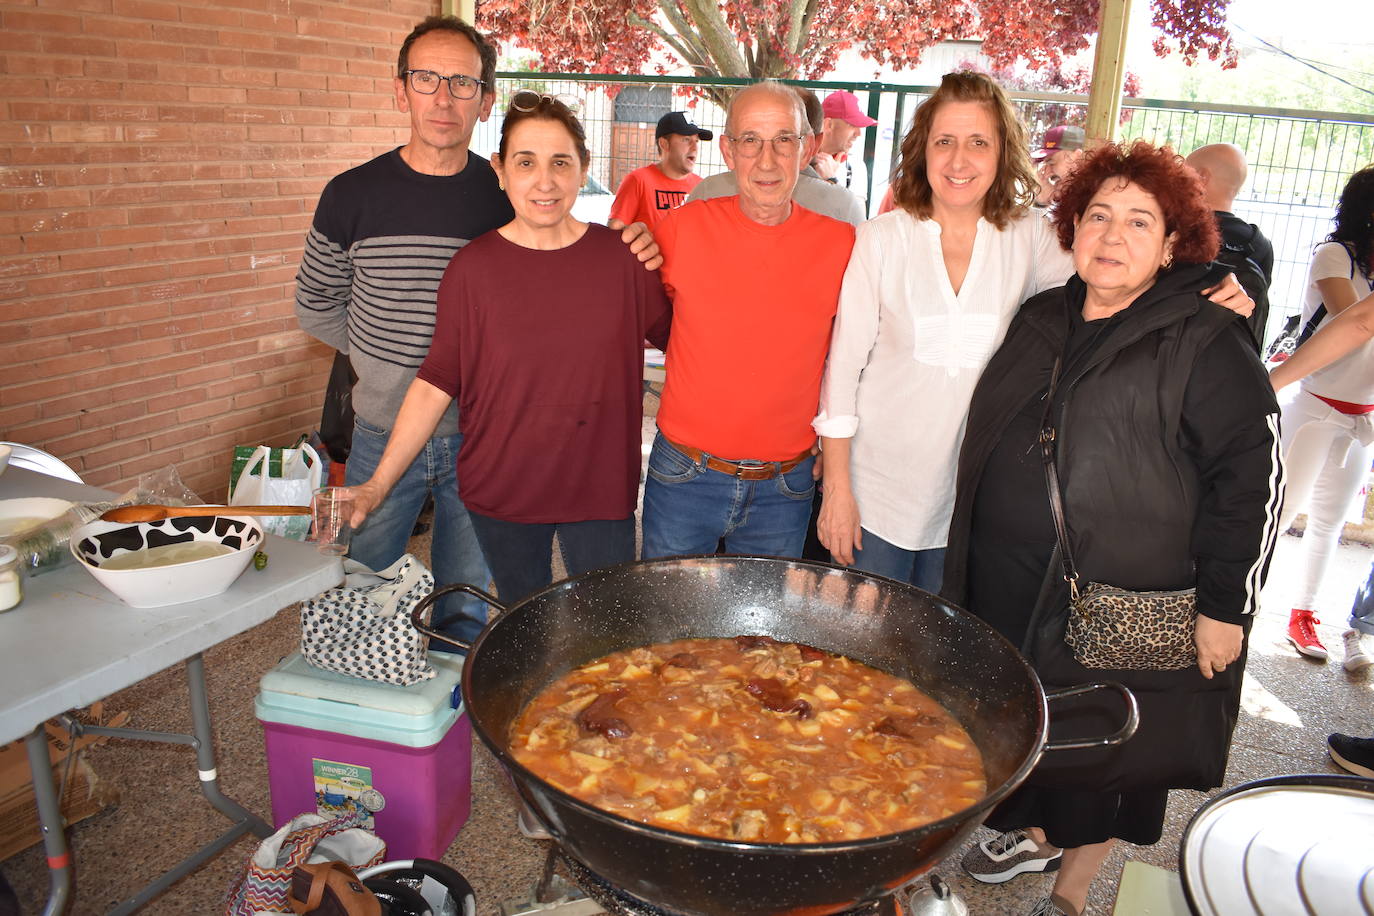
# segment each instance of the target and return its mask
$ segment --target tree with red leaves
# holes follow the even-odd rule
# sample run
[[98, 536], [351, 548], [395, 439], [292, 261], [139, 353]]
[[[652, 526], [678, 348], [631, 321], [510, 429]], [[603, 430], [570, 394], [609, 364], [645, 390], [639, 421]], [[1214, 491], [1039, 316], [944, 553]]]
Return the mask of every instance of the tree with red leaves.
[[[986, 69], [971, 61], [963, 61], [958, 68], [984, 72], [1005, 89], [1038, 92], [1088, 94], [1092, 84], [1092, 72], [1087, 68], [1079, 66], [1066, 69], [1057, 64], [1046, 64], [1036, 71], [1024, 66], [1004, 65]], [[1086, 126], [1087, 110], [1086, 106], [1065, 104], [1061, 102], [1025, 101], [1016, 103], [1032, 141], [1038, 141], [1045, 131], [1054, 126], [1064, 124]], [[1128, 69], [1123, 81], [1123, 95], [1127, 97], [1140, 97], [1141, 83], [1138, 75]], [[1122, 110], [1119, 120], [1123, 125], [1129, 122], [1133, 113], [1129, 110]]]
[[[880, 65], [901, 69], [916, 65], [925, 49], [947, 39], [982, 38], [984, 54], [1000, 67], [1019, 61], [1031, 69], [1057, 69], [1063, 58], [1086, 48], [1098, 25], [1098, 0], [797, 0], [481, 0], [476, 25], [497, 38], [513, 40], [540, 53], [542, 66], [548, 71], [638, 74], [648, 65], [663, 75], [685, 65], [696, 75], [747, 78], [822, 78], [833, 71], [840, 53], [853, 47]], [[1234, 67], [1236, 53], [1224, 25], [1228, 0], [1152, 0], [1157, 52], [1177, 51], [1190, 62], [1202, 55]]]

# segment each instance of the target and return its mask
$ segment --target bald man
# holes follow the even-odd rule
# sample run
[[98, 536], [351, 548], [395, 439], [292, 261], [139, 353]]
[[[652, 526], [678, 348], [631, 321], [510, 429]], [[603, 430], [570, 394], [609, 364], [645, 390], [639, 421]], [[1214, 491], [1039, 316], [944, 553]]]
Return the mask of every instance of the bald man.
[[1231, 213], [1233, 204], [1248, 176], [1248, 167], [1242, 150], [1236, 145], [1219, 143], [1202, 146], [1192, 152], [1185, 160], [1197, 173], [1202, 184], [1207, 205], [1214, 210], [1223, 247], [1217, 259], [1232, 268], [1241, 284], [1256, 303], [1255, 311], [1248, 320], [1258, 344], [1262, 344], [1266, 338], [1266, 325], [1269, 311], [1268, 288], [1272, 281], [1274, 255], [1272, 245], [1255, 224], [1249, 223]]
[[[812, 211], [856, 226], [865, 221], [864, 208], [859, 198], [844, 188], [821, 178], [809, 163], [802, 169], [793, 193], [794, 202]], [[737, 195], [738, 189], [735, 173], [728, 170], [705, 178], [693, 188], [687, 198], [687, 202]], [[823, 136], [825, 120], [821, 103], [814, 93], [805, 88], [793, 86], [793, 90], [802, 99], [807, 121], [811, 128], [813, 145]], [[822, 559], [829, 563], [828, 551]]]
[[813, 145], [801, 98], [790, 87], [767, 80], [738, 91], [730, 102], [719, 149], [736, 179], [737, 195], [689, 202], [667, 214], [654, 233], [665, 256], [661, 280], [673, 301], [674, 327], [644, 493], [643, 558], [714, 553], [722, 539], [726, 554], [801, 557], [813, 498], [816, 435], [810, 424], [815, 412], [841, 285], [855, 237], [855, 227], [793, 204], [794, 189]]

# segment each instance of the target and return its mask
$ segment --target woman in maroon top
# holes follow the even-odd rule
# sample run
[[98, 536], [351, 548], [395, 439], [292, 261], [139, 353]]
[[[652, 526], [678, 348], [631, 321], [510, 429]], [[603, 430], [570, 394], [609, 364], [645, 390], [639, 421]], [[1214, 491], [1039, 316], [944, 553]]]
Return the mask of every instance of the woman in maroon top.
[[590, 162], [582, 126], [563, 102], [530, 91], [516, 92], [504, 120], [498, 154], [491, 161], [517, 215], [511, 222], [472, 241], [454, 256], [439, 287], [435, 331], [431, 349], [404, 401], [391, 440], [373, 478], [355, 489], [354, 525], [378, 504], [440, 419], [451, 398], [458, 401], [462, 442], [457, 461], [463, 498], [502, 599], [516, 601], [551, 582], [552, 540], [556, 532], [569, 575], [634, 560], [634, 515], [641, 462], [642, 340], [666, 347], [669, 309], [657, 272], [645, 271], [615, 231], [578, 221], [570, 214]]

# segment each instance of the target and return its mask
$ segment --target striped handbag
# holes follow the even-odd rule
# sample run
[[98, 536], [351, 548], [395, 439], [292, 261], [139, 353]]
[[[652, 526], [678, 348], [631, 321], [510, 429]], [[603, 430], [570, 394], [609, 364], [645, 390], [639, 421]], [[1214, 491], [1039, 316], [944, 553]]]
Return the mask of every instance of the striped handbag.
[[288, 914], [292, 913], [288, 900], [293, 872], [299, 864], [341, 861], [355, 868], [372, 867], [385, 859], [386, 842], [360, 826], [370, 814], [360, 808], [352, 813], [331, 820], [314, 813], [299, 814], [273, 835], [263, 840], [229, 890], [225, 912], [226, 916], [260, 916], [264, 914]]

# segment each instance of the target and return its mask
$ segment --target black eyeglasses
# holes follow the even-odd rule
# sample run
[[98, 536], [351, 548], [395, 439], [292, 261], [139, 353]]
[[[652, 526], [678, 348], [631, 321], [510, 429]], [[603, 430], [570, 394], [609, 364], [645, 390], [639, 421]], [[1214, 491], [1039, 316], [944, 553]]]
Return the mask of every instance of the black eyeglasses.
[[470, 76], [459, 74], [444, 76], [430, 70], [413, 69], [402, 72], [402, 76], [407, 79], [411, 88], [418, 93], [429, 95], [437, 92], [441, 82], [446, 81], [452, 97], [459, 100], [469, 100], [476, 96], [480, 88], [485, 86], [484, 81]]

